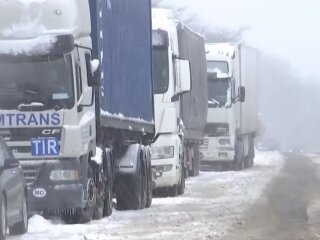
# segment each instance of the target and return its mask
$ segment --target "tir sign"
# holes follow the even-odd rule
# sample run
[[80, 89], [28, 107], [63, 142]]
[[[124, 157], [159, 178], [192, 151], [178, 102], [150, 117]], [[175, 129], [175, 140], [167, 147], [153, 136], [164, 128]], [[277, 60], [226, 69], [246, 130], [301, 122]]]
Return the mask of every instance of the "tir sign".
[[59, 140], [56, 138], [40, 138], [36, 139], [31, 139], [31, 152], [32, 156], [55, 156], [59, 155]]

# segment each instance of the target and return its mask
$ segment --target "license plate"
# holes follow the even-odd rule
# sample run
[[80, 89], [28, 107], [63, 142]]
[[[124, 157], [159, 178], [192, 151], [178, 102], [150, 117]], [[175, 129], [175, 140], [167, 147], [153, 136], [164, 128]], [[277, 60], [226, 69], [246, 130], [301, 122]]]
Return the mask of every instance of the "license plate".
[[31, 139], [31, 152], [32, 156], [58, 156], [60, 151], [59, 142], [60, 141], [56, 138], [37, 138], [35, 139]]

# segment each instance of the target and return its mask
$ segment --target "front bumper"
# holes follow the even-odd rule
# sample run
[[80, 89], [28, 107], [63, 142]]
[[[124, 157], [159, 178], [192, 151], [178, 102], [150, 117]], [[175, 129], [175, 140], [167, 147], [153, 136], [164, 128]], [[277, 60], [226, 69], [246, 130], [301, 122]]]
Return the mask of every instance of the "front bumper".
[[[62, 159], [64, 160], [40, 161], [22, 161], [22, 165], [28, 186], [28, 200], [29, 210], [37, 212], [44, 211], [51, 211], [81, 208], [85, 207], [86, 201], [86, 184], [87, 180], [80, 166], [80, 161], [76, 159]], [[52, 170], [78, 170], [80, 179], [64, 181], [53, 181], [49, 178]]]
[[[178, 165], [176, 164], [177, 160], [175, 159], [167, 159], [163, 160], [152, 160], [152, 167], [156, 174], [155, 184], [155, 188], [170, 187], [171, 187], [178, 184], [179, 182], [179, 172], [180, 170]], [[163, 171], [163, 167], [166, 166], [170, 166], [168, 165], [172, 165], [172, 167], [170, 171]]]
[[221, 149], [211, 150], [211, 149], [209, 150], [200, 152], [200, 156], [201, 162], [213, 162], [211, 163], [218, 162], [226, 162], [233, 161], [234, 159], [234, 150], [227, 150]]
[[[70, 209], [81, 208], [85, 207], [84, 194], [83, 188], [82, 184], [78, 183], [79, 184], [74, 183], [72, 184], [48, 185], [39, 185], [32, 187], [28, 188], [28, 202], [29, 210], [37, 212], [44, 211], [48, 211], [63, 210]], [[44, 189], [45, 195], [41, 197], [36, 197], [35, 194], [39, 191], [43, 191]]]

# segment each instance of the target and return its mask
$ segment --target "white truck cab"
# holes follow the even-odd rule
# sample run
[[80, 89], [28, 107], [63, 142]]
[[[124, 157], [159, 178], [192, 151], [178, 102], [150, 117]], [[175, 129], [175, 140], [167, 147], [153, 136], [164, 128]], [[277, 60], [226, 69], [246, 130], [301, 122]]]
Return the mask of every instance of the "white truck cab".
[[184, 190], [186, 175], [198, 176], [200, 167], [199, 146], [203, 139], [203, 134], [207, 116], [207, 95], [205, 94], [207, 87], [206, 70], [205, 43], [204, 38], [179, 21], [175, 19], [173, 14], [170, 10], [162, 9], [153, 9], [153, 65], [155, 104], [155, 120], [157, 137], [154, 145], [152, 157], [152, 164], [157, 173], [156, 188], [168, 188], [171, 195], [182, 194]]
[[[172, 196], [183, 192], [184, 186], [182, 156], [183, 152], [182, 127], [177, 119], [181, 119], [180, 112], [180, 101], [172, 101], [173, 96], [178, 96], [184, 92], [190, 91], [190, 70], [188, 61], [180, 60], [174, 56], [179, 56], [178, 39], [176, 24], [177, 24], [171, 11], [163, 9], [153, 9], [153, 61], [154, 87], [155, 117], [156, 131], [158, 136], [153, 146], [152, 165], [157, 173], [156, 188], [167, 188]], [[187, 69], [177, 74], [176, 68], [180, 67], [183, 68], [183, 64]]]
[[[255, 51], [237, 44], [206, 44], [207, 60], [208, 96], [208, 115], [204, 141], [201, 147], [201, 163], [203, 168], [217, 164], [226, 166], [233, 169], [240, 170], [244, 167], [249, 167], [253, 165], [254, 149], [253, 140], [257, 132], [257, 119], [258, 115], [257, 102], [257, 60]], [[252, 65], [247, 64], [252, 62]]]

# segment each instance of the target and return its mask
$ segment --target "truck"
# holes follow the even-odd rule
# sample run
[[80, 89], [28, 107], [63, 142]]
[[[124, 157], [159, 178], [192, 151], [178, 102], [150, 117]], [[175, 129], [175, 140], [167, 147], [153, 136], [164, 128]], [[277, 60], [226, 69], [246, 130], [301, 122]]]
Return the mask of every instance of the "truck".
[[1, 20], [0, 25], [0, 133], [4, 138], [23, 168], [28, 187], [28, 206], [31, 212], [60, 215], [67, 223], [81, 223], [111, 215], [114, 195], [118, 210], [137, 210], [151, 206], [153, 182], [151, 163], [151, 145], [155, 136], [153, 84], [152, 75], [152, 45], [151, 4], [149, 0], [110, 0], [106, 1], [92, 0], [48, 0], [44, 1], [32, 0], [0, 1]]
[[254, 49], [240, 44], [228, 43], [206, 44], [207, 60], [208, 94], [208, 116], [205, 131], [205, 137], [200, 149], [201, 155], [201, 167], [205, 169], [221, 165], [225, 169], [241, 170], [244, 168], [251, 168], [254, 164], [255, 148], [254, 146], [255, 138], [258, 132], [258, 52]]
[[152, 165], [156, 173], [156, 192], [167, 194], [174, 196], [178, 194], [183, 194], [185, 186], [185, 178], [190, 175], [195, 176], [199, 175], [200, 163], [199, 147], [203, 140], [207, 116], [207, 89], [206, 66], [205, 38], [181, 22], [176, 19], [171, 11], [166, 9], [153, 9], [152, 15], [153, 35], [153, 61], [155, 112], [156, 140], [153, 146], [152, 161]]

